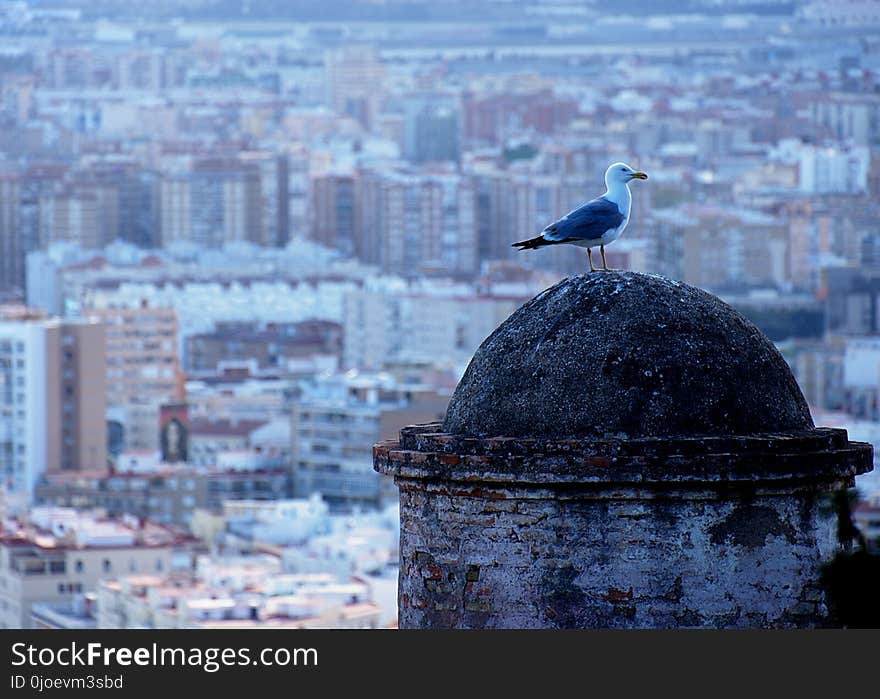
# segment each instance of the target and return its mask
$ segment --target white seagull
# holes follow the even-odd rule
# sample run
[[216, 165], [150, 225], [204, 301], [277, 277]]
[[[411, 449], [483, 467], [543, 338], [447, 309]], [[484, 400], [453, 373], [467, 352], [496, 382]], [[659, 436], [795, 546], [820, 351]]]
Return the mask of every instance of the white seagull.
[[626, 164], [619, 162], [609, 166], [605, 173], [606, 193], [578, 207], [545, 228], [539, 236], [512, 244], [519, 250], [528, 250], [550, 245], [566, 243], [586, 248], [591, 272], [596, 271], [592, 263], [591, 248], [596, 246], [600, 248], [604, 270], [608, 270], [605, 258], [604, 246], [617, 239], [626, 227], [630, 214], [632, 199], [628, 184], [633, 180], [647, 180], [647, 174], [635, 170]]

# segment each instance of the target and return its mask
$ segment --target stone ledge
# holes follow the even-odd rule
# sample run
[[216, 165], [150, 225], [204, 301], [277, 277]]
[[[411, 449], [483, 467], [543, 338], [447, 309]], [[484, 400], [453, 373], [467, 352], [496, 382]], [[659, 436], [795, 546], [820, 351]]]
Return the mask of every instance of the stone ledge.
[[870, 444], [847, 441], [846, 430], [820, 429], [791, 433], [724, 437], [624, 440], [572, 440], [464, 437], [437, 432], [437, 424], [405, 427], [401, 432], [401, 439], [375, 445], [373, 449], [374, 470], [397, 478], [506, 486], [566, 487], [623, 485], [666, 487], [705, 487], [709, 485], [811, 482], [815, 484], [850, 480], [872, 468], [873, 450]]
[[736, 452], [768, 454], [843, 448], [848, 444], [847, 430], [834, 428], [817, 428], [799, 431], [732, 436], [660, 437], [629, 438], [621, 437], [557, 439], [553, 438], [481, 437], [444, 433], [440, 423], [427, 423], [403, 427], [400, 431], [399, 445], [403, 450], [487, 456], [508, 456], [533, 454], [538, 452], [544, 455], [569, 454], [573, 455], [619, 457], [634, 456], [663, 456], [678, 455], [685, 456]]

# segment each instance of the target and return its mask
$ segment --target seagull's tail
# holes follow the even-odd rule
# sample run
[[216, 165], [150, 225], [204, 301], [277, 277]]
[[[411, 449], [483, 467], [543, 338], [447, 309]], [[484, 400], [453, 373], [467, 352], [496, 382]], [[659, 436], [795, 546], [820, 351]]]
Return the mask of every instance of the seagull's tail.
[[512, 246], [520, 250], [529, 250], [538, 248], [544, 246], [554, 244], [554, 241], [548, 241], [541, 235], [537, 236], [537, 237], [530, 239], [513, 243]]

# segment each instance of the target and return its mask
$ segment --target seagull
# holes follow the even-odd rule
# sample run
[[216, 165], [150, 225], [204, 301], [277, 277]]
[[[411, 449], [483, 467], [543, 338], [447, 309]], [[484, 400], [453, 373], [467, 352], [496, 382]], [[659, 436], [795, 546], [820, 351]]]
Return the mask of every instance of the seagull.
[[608, 270], [605, 258], [604, 246], [617, 239], [626, 227], [629, 219], [632, 199], [628, 184], [633, 180], [645, 180], [649, 177], [643, 172], [635, 170], [625, 163], [618, 162], [609, 166], [605, 173], [606, 193], [578, 207], [545, 228], [539, 236], [512, 244], [519, 250], [528, 250], [550, 245], [566, 243], [586, 248], [590, 268], [590, 272], [596, 271], [592, 264], [591, 247], [599, 246], [604, 270]]

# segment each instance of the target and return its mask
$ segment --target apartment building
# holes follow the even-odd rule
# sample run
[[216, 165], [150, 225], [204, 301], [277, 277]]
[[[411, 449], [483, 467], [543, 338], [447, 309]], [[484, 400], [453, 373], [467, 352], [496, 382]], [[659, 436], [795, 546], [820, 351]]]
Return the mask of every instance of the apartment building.
[[26, 519], [5, 519], [0, 530], [0, 628], [31, 628], [33, 606], [39, 604], [60, 605], [71, 604], [74, 597], [96, 589], [100, 580], [138, 573], [164, 574], [171, 569], [173, 553], [191, 542], [188, 538], [161, 526], [134, 518], [110, 519], [91, 513], [82, 513], [68, 508], [34, 507]]
[[291, 449], [295, 492], [300, 498], [319, 492], [331, 506], [346, 507], [356, 504], [376, 504], [392, 496], [388, 483], [372, 470], [372, 444], [396, 435], [402, 425], [439, 419], [445, 410], [449, 397], [424, 386], [399, 384], [388, 375], [361, 375], [351, 372], [329, 377], [321, 377], [303, 385], [303, 394], [292, 410]]
[[144, 300], [126, 305], [109, 305], [88, 309], [88, 314], [103, 323], [106, 329], [106, 404], [113, 406], [134, 403], [146, 404], [177, 400], [181, 395], [177, 338], [178, 328], [177, 315], [173, 308], [152, 306], [149, 302]]
[[23, 306], [0, 306], [0, 477], [4, 489], [29, 497], [40, 475], [46, 473], [106, 468], [106, 435], [104, 394], [94, 387], [103, 385], [105, 368], [104, 327], [94, 320], [62, 320], [47, 318], [40, 312]]

